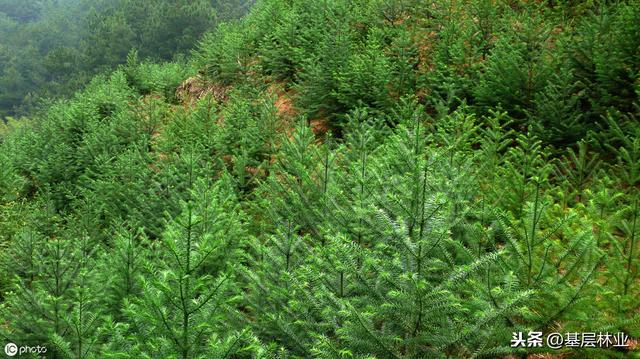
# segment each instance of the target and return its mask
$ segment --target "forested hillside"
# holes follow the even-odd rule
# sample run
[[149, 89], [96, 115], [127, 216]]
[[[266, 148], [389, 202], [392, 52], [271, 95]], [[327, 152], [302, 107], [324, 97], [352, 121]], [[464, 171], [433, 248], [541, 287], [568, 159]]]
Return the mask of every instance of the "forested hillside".
[[[121, 64], [113, 71], [95, 76], [83, 90], [26, 119], [9, 121], [0, 130], [0, 337], [20, 347], [47, 349], [20, 357], [79, 358], [639, 358], [640, 329], [640, 3], [636, 1], [356, 0], [258, 0], [244, 18], [214, 26], [201, 10], [186, 15], [163, 9], [156, 13], [202, 22], [208, 31], [154, 27], [155, 22], [132, 10], [147, 3], [146, 13], [176, 1], [121, 1], [132, 9], [106, 8], [86, 18], [92, 32], [80, 75]], [[126, 45], [120, 29], [134, 39], [169, 38], [174, 40], [150, 42], [164, 48]], [[34, 20], [29, 8], [0, 18], [2, 25]], [[196, 50], [181, 58], [192, 38], [202, 31]], [[49, 91], [25, 79], [12, 83]], [[205, 2], [188, 1], [187, 9]]]
[[153, 60], [170, 60], [189, 52], [205, 32], [215, 27], [219, 23], [236, 18], [243, 14], [254, 1], [250, 0], [35, 0], [0, 0], [0, 117], [27, 115], [35, 110], [49, 107], [45, 99], [69, 96], [87, 83], [94, 75], [113, 70], [116, 66], [124, 63], [130, 50], [136, 48], [141, 58]]

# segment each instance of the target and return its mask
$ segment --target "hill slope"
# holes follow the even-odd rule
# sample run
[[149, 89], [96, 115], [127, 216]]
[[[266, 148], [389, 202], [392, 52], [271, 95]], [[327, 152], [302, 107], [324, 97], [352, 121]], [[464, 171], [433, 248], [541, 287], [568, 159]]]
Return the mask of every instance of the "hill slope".
[[[41, 118], [3, 130], [0, 152], [0, 238], [3, 270], [0, 279], [2, 336], [18, 345], [45, 345], [51, 357], [142, 358], [319, 357], [398, 358], [500, 356], [549, 352], [574, 357], [624, 357], [637, 347], [640, 285], [638, 274], [640, 159], [638, 2], [591, 6], [538, 2], [440, 1], [261, 0], [241, 22], [223, 25], [204, 37], [189, 63], [156, 64], [130, 55], [126, 64], [108, 76], [100, 76], [72, 98], [55, 103]], [[548, 333], [612, 333], [610, 345], [597, 336], [594, 348], [549, 348]], [[543, 332], [542, 347], [526, 346], [529, 332]]]
[[133, 49], [137, 49], [140, 58], [167, 61], [188, 53], [192, 49], [204, 32], [222, 22], [238, 18], [245, 13], [254, 0], [199, 0], [195, 1], [125, 0], [0, 0], [0, 119], [9, 116], [26, 116], [43, 107], [47, 108], [48, 98], [68, 97], [89, 82], [93, 76], [111, 71], [126, 61], [127, 54]]

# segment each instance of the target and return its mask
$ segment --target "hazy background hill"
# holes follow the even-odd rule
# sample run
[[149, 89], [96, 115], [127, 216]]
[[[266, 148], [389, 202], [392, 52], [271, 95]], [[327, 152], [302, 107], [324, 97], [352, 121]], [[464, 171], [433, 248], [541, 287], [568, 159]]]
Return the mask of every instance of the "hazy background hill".
[[212, 29], [220, 22], [238, 18], [248, 10], [253, 0], [57, 0], [0, 0], [0, 117], [28, 114], [43, 99], [70, 95], [97, 73], [113, 69], [116, 65], [124, 63], [130, 50], [137, 49], [141, 59], [170, 60], [189, 51], [205, 31]]

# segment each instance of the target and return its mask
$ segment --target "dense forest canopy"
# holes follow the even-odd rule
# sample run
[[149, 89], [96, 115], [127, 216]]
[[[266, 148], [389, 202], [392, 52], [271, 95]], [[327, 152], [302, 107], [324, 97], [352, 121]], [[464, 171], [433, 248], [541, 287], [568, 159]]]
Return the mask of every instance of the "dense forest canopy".
[[69, 96], [86, 84], [94, 75], [108, 71], [125, 62], [128, 53], [133, 49], [138, 50], [140, 58], [158, 61], [170, 60], [181, 54], [187, 54], [205, 32], [214, 28], [218, 23], [234, 19], [246, 12], [253, 0], [198, 0], [194, 1], [176, 0], [0, 0], [0, 117], [12, 115], [25, 115], [34, 110], [44, 99]]
[[[1, 62], [0, 105], [6, 120], [0, 131], [0, 337], [17, 349], [45, 347], [50, 358], [638, 358], [640, 353], [640, 11], [639, 1], [409, 0], [258, 0], [249, 8], [250, 2], [166, 1], [0, 1]], [[33, 112], [30, 100], [58, 98], [41, 102]]]

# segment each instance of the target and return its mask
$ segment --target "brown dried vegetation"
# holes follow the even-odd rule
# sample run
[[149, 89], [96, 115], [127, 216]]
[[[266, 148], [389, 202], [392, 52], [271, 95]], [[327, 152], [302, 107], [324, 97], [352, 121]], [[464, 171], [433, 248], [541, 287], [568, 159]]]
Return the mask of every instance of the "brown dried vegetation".
[[176, 97], [182, 104], [191, 104], [210, 95], [218, 102], [225, 102], [228, 98], [228, 88], [219, 84], [209, 82], [201, 76], [195, 76], [187, 79], [176, 89]]

